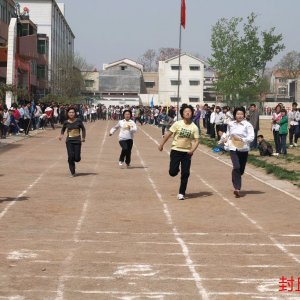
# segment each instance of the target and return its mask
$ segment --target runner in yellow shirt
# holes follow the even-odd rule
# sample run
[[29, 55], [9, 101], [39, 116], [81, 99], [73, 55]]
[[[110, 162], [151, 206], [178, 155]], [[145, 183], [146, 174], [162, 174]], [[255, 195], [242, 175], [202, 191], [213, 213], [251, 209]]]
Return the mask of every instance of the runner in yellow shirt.
[[170, 165], [169, 172], [170, 176], [175, 177], [180, 171], [179, 167], [181, 164], [181, 182], [178, 196], [176, 197], [180, 200], [184, 200], [189, 176], [190, 174], [191, 158], [194, 152], [197, 148], [199, 144], [199, 131], [197, 126], [192, 121], [194, 113], [194, 109], [191, 105], [183, 104], [180, 109], [180, 114], [183, 119], [174, 123], [166, 134], [158, 148], [162, 152], [164, 145], [173, 134], [173, 139], [170, 156]]

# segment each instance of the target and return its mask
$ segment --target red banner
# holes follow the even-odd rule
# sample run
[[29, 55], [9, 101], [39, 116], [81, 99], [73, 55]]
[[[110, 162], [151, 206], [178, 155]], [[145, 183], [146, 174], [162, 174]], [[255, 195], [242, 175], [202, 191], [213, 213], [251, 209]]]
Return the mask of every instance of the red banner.
[[186, 22], [186, 5], [185, 0], [181, 0], [181, 27], [182, 25], [185, 30]]

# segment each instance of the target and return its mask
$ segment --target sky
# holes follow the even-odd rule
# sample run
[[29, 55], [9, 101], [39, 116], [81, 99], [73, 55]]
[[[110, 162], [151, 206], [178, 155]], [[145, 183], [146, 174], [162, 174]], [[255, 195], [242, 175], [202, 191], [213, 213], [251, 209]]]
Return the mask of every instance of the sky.
[[[148, 49], [158, 49], [164, 47], [178, 48], [181, 0], [59, 0], [65, 4], [65, 15], [76, 37], [75, 42], [75, 52], [79, 53], [92, 66], [102, 69], [103, 63], [110, 63], [125, 58], [136, 60]], [[200, 55], [206, 59], [211, 55], [210, 40], [212, 26], [221, 18], [241, 17], [245, 18], [253, 12], [258, 16], [256, 23], [262, 30], [267, 30], [275, 26], [277, 34], [282, 33], [286, 49], [269, 64], [270, 68], [277, 63], [283, 55], [293, 50], [300, 51], [300, 20], [299, 16], [300, 8], [300, 0], [216, 0], [212, 1], [204, 0], [186, 0], [186, 29], [182, 31], [182, 51]]]

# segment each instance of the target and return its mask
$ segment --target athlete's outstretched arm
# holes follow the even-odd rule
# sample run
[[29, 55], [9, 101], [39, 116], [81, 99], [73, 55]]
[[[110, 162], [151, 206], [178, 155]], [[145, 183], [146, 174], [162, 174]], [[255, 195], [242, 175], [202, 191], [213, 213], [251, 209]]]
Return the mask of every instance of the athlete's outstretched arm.
[[166, 133], [161, 143], [158, 147], [159, 152], [160, 151], [163, 151], [163, 147], [168, 140], [173, 134], [174, 133], [170, 131]]

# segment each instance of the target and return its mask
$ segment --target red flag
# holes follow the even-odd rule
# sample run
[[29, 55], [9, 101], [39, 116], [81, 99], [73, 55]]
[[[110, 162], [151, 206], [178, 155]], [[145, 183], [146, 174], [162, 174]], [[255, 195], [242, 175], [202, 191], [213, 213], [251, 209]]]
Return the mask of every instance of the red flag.
[[186, 22], [186, 5], [185, 0], [181, 0], [181, 27], [182, 25], [185, 30]]

